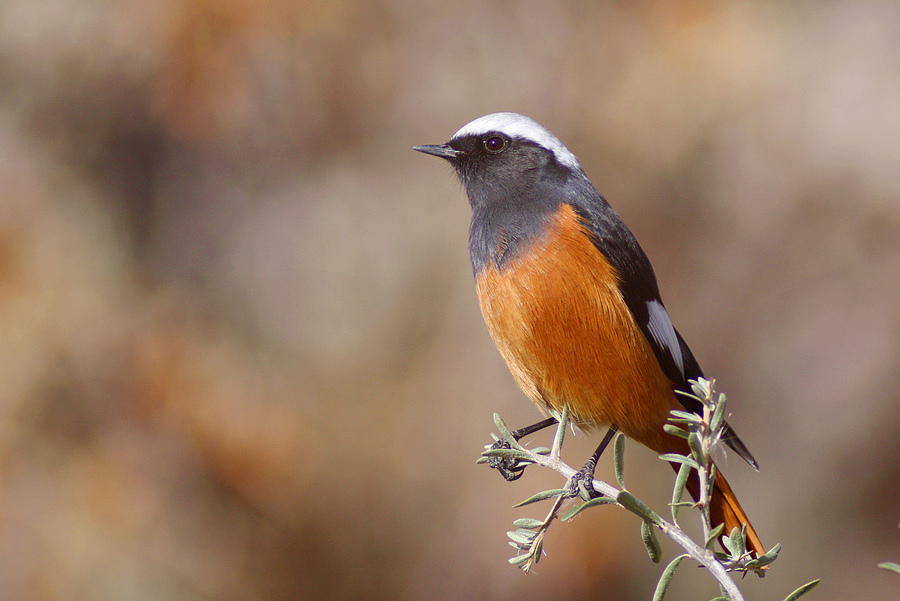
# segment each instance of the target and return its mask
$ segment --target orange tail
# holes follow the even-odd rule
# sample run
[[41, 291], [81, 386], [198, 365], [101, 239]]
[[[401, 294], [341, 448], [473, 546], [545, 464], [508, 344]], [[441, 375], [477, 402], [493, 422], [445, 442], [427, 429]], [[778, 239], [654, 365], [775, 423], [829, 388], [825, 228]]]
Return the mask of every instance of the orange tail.
[[[765, 550], [756, 532], [721, 471], [717, 469], [710, 506], [710, 516], [713, 527], [723, 523], [725, 527], [722, 535], [728, 535], [734, 527], [742, 528], [743, 524], [747, 524], [747, 549], [757, 557], [764, 555]], [[687, 489], [696, 501], [699, 495], [699, 485], [695, 476], [688, 479]], [[678, 472], [680, 464], [672, 463], [673, 468]]]

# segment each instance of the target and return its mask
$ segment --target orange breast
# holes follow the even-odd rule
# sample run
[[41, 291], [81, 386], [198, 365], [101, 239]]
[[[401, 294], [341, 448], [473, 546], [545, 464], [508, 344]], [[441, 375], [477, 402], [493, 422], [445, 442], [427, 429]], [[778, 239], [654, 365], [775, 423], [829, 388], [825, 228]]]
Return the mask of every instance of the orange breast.
[[662, 453], [672, 438], [661, 430], [671, 409], [679, 407], [671, 382], [663, 373], [647, 340], [636, 324], [617, 286], [617, 273], [591, 241], [573, 208], [565, 204], [560, 210], [544, 236], [499, 269], [491, 264], [480, 272], [477, 279], [477, 290], [482, 312], [491, 335], [520, 387], [539, 408], [560, 410], [566, 402], [575, 422], [584, 427], [600, 427], [615, 424], [628, 436]]

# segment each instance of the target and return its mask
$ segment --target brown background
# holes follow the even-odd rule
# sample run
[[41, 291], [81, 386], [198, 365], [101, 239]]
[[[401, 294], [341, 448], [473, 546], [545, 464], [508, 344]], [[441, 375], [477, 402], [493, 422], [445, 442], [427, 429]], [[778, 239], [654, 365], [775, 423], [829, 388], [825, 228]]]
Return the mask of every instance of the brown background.
[[[0, 598], [41, 600], [214, 599], [648, 599], [661, 568], [646, 559], [636, 517], [603, 507], [550, 531], [545, 559], [530, 576], [507, 565], [506, 531], [516, 517], [540, 517], [544, 507], [513, 510], [510, 505], [561, 481], [534, 469], [512, 486], [474, 462], [498, 411], [516, 427], [538, 417], [514, 386], [478, 315], [466, 248], [468, 206], [448, 167], [410, 150], [414, 144], [443, 142], [465, 122], [496, 109], [527, 113], [553, 130], [581, 159], [588, 173], [636, 233], [655, 265], [670, 314], [709, 373], [730, 398], [734, 424], [762, 464], [759, 475], [733, 458], [725, 469], [766, 544], [784, 544], [770, 577], [741, 582], [750, 599], [779, 599], [814, 577], [824, 582], [809, 599], [896, 599], [900, 577], [876, 568], [880, 561], [900, 561], [900, 374], [900, 5], [891, 0], [780, 2], [579, 2], [200, 0], [6, 0], [0, 14]], [[628, 446], [628, 487], [663, 511], [673, 474], [645, 449]], [[708, 599], [717, 593], [700, 569], [685, 566], [676, 577], [671, 599]], [[573, 439], [564, 455], [579, 465], [596, 441]]]

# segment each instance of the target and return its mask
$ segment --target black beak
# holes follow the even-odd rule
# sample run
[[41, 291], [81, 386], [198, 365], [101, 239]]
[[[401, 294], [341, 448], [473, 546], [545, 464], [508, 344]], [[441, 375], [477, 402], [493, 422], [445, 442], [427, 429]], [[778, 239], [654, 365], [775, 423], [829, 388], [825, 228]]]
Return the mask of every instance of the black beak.
[[449, 160], [457, 159], [463, 152], [450, 147], [447, 143], [441, 145], [428, 145], [414, 146], [414, 150], [442, 158]]

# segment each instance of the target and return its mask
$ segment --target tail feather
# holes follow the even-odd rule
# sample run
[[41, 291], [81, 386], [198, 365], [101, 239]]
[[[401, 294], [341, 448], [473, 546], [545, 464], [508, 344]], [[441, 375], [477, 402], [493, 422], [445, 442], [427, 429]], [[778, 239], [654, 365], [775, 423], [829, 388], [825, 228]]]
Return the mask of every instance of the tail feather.
[[[725, 525], [724, 532], [725, 536], [735, 528], [742, 528], [745, 523], [747, 527], [747, 549], [757, 557], [764, 555], [765, 550], [758, 536], [728, 483], [721, 471], [717, 469], [710, 503], [710, 517], [713, 527], [721, 523]], [[687, 485], [687, 489], [696, 501], [699, 496], [699, 484], [695, 478], [689, 478]], [[678, 471], [681, 465], [672, 463], [673, 468]]]

